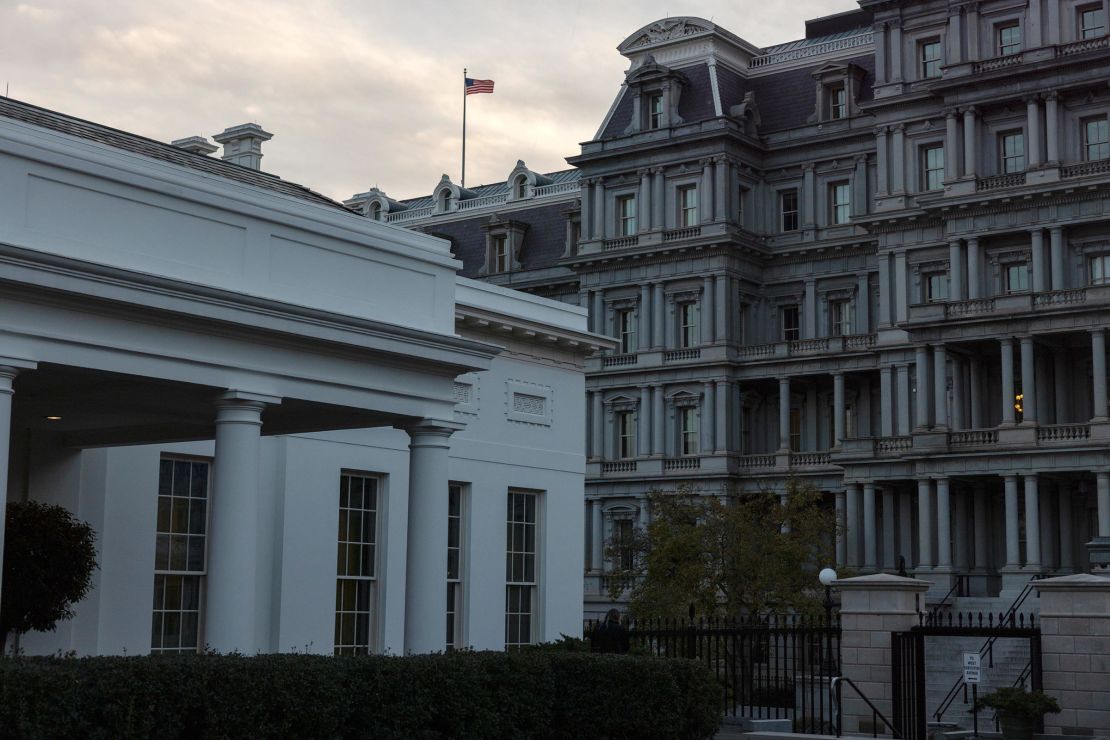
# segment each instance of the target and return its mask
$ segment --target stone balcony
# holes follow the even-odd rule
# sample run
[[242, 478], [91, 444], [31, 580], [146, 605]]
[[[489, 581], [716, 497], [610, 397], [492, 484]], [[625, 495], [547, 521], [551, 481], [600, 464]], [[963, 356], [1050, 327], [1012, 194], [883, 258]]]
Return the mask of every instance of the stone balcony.
[[912, 325], [945, 323], [960, 320], [979, 320], [1045, 313], [1096, 307], [1101, 308], [1110, 307], [1110, 285], [1097, 285], [1062, 290], [994, 296], [985, 298], [917, 304], [909, 306], [908, 323]]
[[674, 457], [654, 456], [643, 456], [631, 459], [606, 461], [592, 460], [587, 463], [587, 479], [625, 479], [730, 475], [789, 474], [795, 472], [829, 472], [837, 470], [831, 451], [811, 451], [812, 452], [766, 453], [741, 455], [719, 452], [709, 454]]
[[608, 253], [617, 252], [622, 255], [662, 247], [672, 248], [689, 245], [693, 246], [717, 243], [724, 238], [729, 238], [736, 228], [725, 221], [714, 221], [688, 227], [645, 230], [633, 235], [621, 236], [614, 235], [603, 238], [584, 239], [579, 242], [577, 256], [581, 257], [596, 254], [608, 256]]

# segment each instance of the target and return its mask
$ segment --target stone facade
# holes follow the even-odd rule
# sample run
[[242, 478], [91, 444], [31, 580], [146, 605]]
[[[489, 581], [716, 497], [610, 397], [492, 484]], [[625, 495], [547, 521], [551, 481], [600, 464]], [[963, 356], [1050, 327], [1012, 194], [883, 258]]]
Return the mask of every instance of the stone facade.
[[826, 492], [844, 527], [835, 559], [863, 574], [906, 568], [933, 583], [933, 602], [950, 593], [988, 599], [1015, 594], [1032, 575], [1073, 573], [1087, 568], [1086, 541], [1110, 533], [1110, 457], [1105, 336], [1110, 295], [1110, 93], [1104, 79], [1110, 52], [1105, 2], [987, 0], [862, 1], [860, 10], [806, 23], [806, 39], [761, 49], [702, 18], [670, 18], [635, 32], [618, 49], [631, 63], [625, 82], [593, 138], [568, 160], [578, 171], [539, 175], [519, 163], [505, 183], [465, 192], [444, 179], [429, 198], [397, 202], [374, 190], [347, 201], [369, 215], [446, 237], [470, 274], [589, 307], [592, 329], [617, 338], [623, 346], [589, 364], [586, 613], [608, 607], [605, 544], [650, 520], [645, 493], [687, 486], [703, 492], [783, 490], [789, 478], [804, 479]]

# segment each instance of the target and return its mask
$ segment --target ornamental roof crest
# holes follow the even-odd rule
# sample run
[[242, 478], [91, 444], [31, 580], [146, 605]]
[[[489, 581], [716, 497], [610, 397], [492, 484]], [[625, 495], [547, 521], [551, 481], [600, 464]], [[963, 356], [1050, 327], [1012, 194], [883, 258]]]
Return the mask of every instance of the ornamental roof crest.
[[622, 45], [622, 49], [633, 49], [678, 39], [707, 32], [712, 30], [712, 25], [700, 19], [686, 18], [667, 18], [645, 27], [628, 42]]

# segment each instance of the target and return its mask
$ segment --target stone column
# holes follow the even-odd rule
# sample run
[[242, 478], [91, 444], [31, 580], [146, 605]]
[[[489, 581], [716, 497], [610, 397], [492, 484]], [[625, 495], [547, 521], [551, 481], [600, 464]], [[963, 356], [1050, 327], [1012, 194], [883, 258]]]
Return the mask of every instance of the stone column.
[[899, 507], [898, 518], [898, 549], [899, 557], [904, 559], [907, 568], [912, 568], [914, 562], [913, 551], [913, 521], [914, 495], [912, 491], [904, 490], [897, 494]]
[[951, 493], [953, 537], [953, 564], [956, 572], [965, 574], [971, 571], [971, 554], [970, 550], [972, 539], [970, 525], [969, 498], [971, 491], [966, 488], [962, 491], [957, 491], [953, 485]]
[[846, 498], [845, 492], [841, 491], [835, 494], [835, 516], [837, 525], [836, 544], [836, 562], [838, 568], [847, 565], [847, 545], [846, 541], [847, 527]]
[[973, 106], [969, 106], [963, 111], [964, 157], [964, 176], [973, 179], [977, 178], [977, 156], [978, 128], [977, 109]]
[[949, 254], [950, 262], [949, 281], [950, 287], [949, 296], [950, 300], [957, 301], [964, 301], [963, 252], [961, 241], [957, 239], [949, 242]]
[[702, 167], [702, 176], [698, 202], [699, 210], [700, 223], [705, 224], [713, 221], [713, 180], [712, 175], [713, 165], [711, 159], [705, 159], [701, 161]]
[[890, 277], [890, 256], [888, 252], [878, 255], [879, 271], [879, 328], [890, 327], [892, 312], [892, 287]]
[[[281, 399], [231, 390], [217, 400], [215, 445], [210, 525], [208, 536], [208, 572], [206, 579], [205, 642], [220, 653], [238, 651], [250, 656], [266, 646], [257, 643], [256, 614], [269, 610], [270, 604], [258, 604], [258, 531], [260, 496], [260, 438], [263, 410], [270, 403], [279, 403]], [[446, 535], [445, 531], [443, 564], [446, 568]], [[446, 529], [447, 514], [445, 502], [444, 525]]]
[[592, 507], [591, 516], [591, 535], [590, 539], [591, 553], [590, 568], [595, 571], [600, 572], [604, 569], [603, 543], [604, 539], [603, 521], [602, 500], [596, 499], [591, 502]]
[[1034, 94], [1026, 97], [1027, 113], [1027, 132], [1026, 144], [1028, 164], [1030, 169], [1035, 169], [1043, 163], [1040, 105], [1039, 97]]
[[667, 221], [665, 191], [665, 180], [663, 168], [655, 168], [652, 170], [653, 178], [652, 195], [653, 199], [652, 208], [652, 225], [655, 230], [662, 230], [666, 228]]
[[884, 364], [880, 369], [880, 408], [881, 436], [886, 437], [894, 436], [894, 423], [896, 411], [893, 402], [893, 367]]
[[1110, 650], [1110, 577], [1087, 574], [1079, 574], [1035, 581], [1035, 587], [1039, 592], [1042, 676], [1045, 693], [1058, 698], [1062, 712], [1044, 717], [1045, 733], [1059, 735], [1074, 732], [1074, 728], [1083, 728], [1096, 736], [1110, 736]]
[[1057, 484], [1059, 527], [1058, 531], [1059, 551], [1059, 570], [1064, 573], [1074, 572], [1074, 535], [1072, 501], [1072, 487], [1065, 484]]
[[606, 238], [605, 218], [605, 197], [604, 178], [598, 178], [594, 179], [594, 239], [602, 239]]
[[967, 61], [977, 61], [980, 59], [979, 46], [979, 22], [978, 5], [972, 2], [967, 8], [966, 20], [968, 48]]
[[[892, 683], [890, 631], [907, 631], [918, 624], [918, 612], [924, 609], [924, 594], [931, 585], [927, 582], [892, 575], [883, 574], [836, 581], [833, 586], [841, 592], [841, 647], [842, 659], [841, 674], [860, 686], [864, 693], [888, 719], [892, 716]], [[844, 690], [841, 712], [841, 727], [845, 735], [870, 735], [873, 716], [871, 709], [850, 690]]]
[[905, 252], [897, 252], [895, 256], [895, 287], [892, 293], [892, 297], [895, 301], [895, 317], [898, 323], [904, 323], [908, 316], [908, 307], [907, 258]]
[[802, 219], [802, 225], [804, 230], [811, 230], [815, 227], [816, 223], [815, 168], [812, 163], [803, 164], [803, 190], [801, 199]]
[[1041, 567], [1040, 528], [1040, 516], [1038, 482], [1037, 476], [1033, 474], [1024, 476], [1024, 492], [1026, 549], [1025, 566], [1027, 570], [1039, 572]]
[[868, 162], [868, 155], [858, 155], [855, 159], [855, 167], [851, 185], [851, 194], [850, 211], [852, 216], [860, 216], [868, 214], [868, 184], [867, 180]]
[[892, 166], [893, 194], [903, 194], [906, 189], [904, 170], [905, 147], [904, 140], [905, 124], [898, 124], [893, 127], [892, 148]]
[[1093, 384], [1092, 395], [1094, 407], [1092, 421], [1107, 422], [1107, 370], [1105, 332], [1103, 329], [1096, 329], [1091, 331], [1092, 349], [1092, 366]]
[[1016, 423], [1015, 398], [1014, 366], [1013, 361], [1013, 340], [1009, 338], [1000, 339], [1001, 352], [1002, 394], [1002, 426], [1012, 426]]
[[1032, 284], [1033, 292], [1038, 293], [1046, 291], [1047, 282], [1045, 276], [1044, 230], [1039, 228], [1031, 230], [1031, 256]]
[[969, 299], [980, 299], [982, 296], [982, 282], [981, 275], [982, 259], [979, 239], [976, 237], [971, 237], [967, 239], [967, 258], [968, 266], [967, 275], [968, 291], [967, 295]]
[[653, 423], [657, 423], [651, 417], [651, 386], [643, 385], [639, 387], [640, 397], [638, 412], [637, 445], [637, 453], [641, 456], [647, 456], [651, 454], [651, 428]]
[[987, 493], [984, 487], [977, 484], [973, 490], [974, 548], [974, 568], [978, 571], [986, 570], [989, 564], [988, 513], [988, 506]]
[[701, 454], [711, 454], [715, 448], [714, 434], [715, 428], [714, 412], [715, 408], [715, 387], [713, 381], [703, 381], [702, 416], [700, 423], [700, 448]]
[[719, 454], [725, 454], [728, 450], [728, 424], [729, 420], [728, 409], [728, 404], [730, 396], [728, 382], [724, 380], [718, 380], [716, 384], [715, 443], [714, 449]]
[[817, 303], [815, 281], [811, 279], [805, 281], [804, 288], [805, 292], [803, 310], [803, 338], [808, 339], [812, 339], [817, 337]]
[[860, 563], [860, 525], [861, 489], [860, 484], [853, 483], [846, 486], [846, 521], [845, 536], [847, 544], [847, 556], [846, 561], [849, 567], [858, 567]]
[[1023, 404], [1023, 425], [1037, 424], [1036, 404], [1034, 351], [1033, 337], [1022, 337], [1020, 341], [1021, 355], [1021, 368]]
[[872, 572], [877, 570], [877, 534], [876, 487], [874, 483], [865, 483], [863, 493], [863, 509], [864, 519], [863, 530], [864, 552], [864, 570]]
[[594, 220], [592, 210], [592, 204], [593, 200], [592, 191], [592, 180], [584, 178], [581, 182], [581, 190], [580, 194], [581, 202], [580, 225], [580, 237], [582, 241], [590, 240], [593, 236], [593, 224]]
[[604, 440], [603, 427], [604, 416], [603, 413], [603, 395], [601, 391], [596, 390], [591, 393], [591, 458], [600, 460], [603, 456], [603, 444]]
[[970, 421], [970, 429], [981, 429], [983, 424], [982, 412], [983, 408], [982, 401], [982, 388], [983, 380], [980, 361], [977, 356], [971, 356], [968, 361]]
[[717, 276], [715, 282], [714, 319], [715, 327], [714, 335], [716, 342], [725, 343], [730, 340], [728, 329], [729, 317], [732, 312], [732, 303], [730, 299], [733, 293], [730, 289], [731, 278], [726, 274]]
[[895, 365], [897, 400], [897, 424], [896, 435], [903, 436], [910, 434], [910, 389], [909, 366], [903, 363]]
[[845, 433], [846, 412], [845, 403], [845, 380], [843, 372], [833, 372], [834, 399], [834, 437], [832, 445], [833, 449], [840, 449]]
[[928, 347], [924, 346], [915, 347], [916, 391], [916, 410], [915, 429], [927, 429], [929, 425], [929, 405], [930, 397]]
[[783, 377], [779, 379], [779, 453], [786, 453], [790, 451], [790, 381], [789, 377]]
[[933, 370], [934, 384], [934, 407], [935, 427], [941, 430], [948, 429], [948, 418], [947, 377], [948, 373], [946, 351], [944, 345], [939, 344], [934, 347], [934, 366]]
[[893, 489], [888, 486], [882, 489], [882, 518], [883, 522], [882, 531], [883, 541], [882, 568], [886, 570], [894, 570], [896, 566], [896, 556], [895, 541], [897, 529], [895, 516], [896, 510], [896, 497]]
[[1071, 382], [1069, 368], [1070, 352], [1063, 348], [1053, 348], [1052, 356], [1053, 368], [1053, 384], [1054, 388], [1051, 400], [1054, 406], [1054, 423], [1061, 424], [1071, 421], [1070, 414]]
[[645, 349], [652, 346], [651, 327], [651, 290], [649, 284], [645, 283], [640, 285], [640, 292], [638, 326], [637, 349]]
[[870, 299], [871, 295], [870, 284], [870, 277], [868, 273], [861, 273], [857, 278], [857, 285], [855, 319], [851, 333], [860, 334], [871, 334]]
[[604, 291], [596, 289], [593, 293], [593, 304], [590, 310], [591, 316], [593, 320], [593, 331], [602, 334], [609, 335], [609, 330], [604, 301]]
[[902, 36], [901, 26], [896, 22], [891, 25], [890, 47], [891, 73], [890, 82], [903, 82], [902, 61], [903, 57]]
[[1006, 536], [1006, 561], [1005, 568], [1010, 570], [1019, 569], [1021, 564], [1020, 559], [1018, 484], [1018, 475], [1006, 475], [1004, 479], [1004, 496]]
[[666, 305], [664, 299], [664, 287], [662, 282], [657, 282], [652, 285], [653, 298], [651, 307], [652, 325], [652, 348], [661, 348], [665, 347], [665, 337], [664, 324], [666, 312]]
[[938, 478], [936, 482], [937, 526], [937, 556], [936, 561], [938, 569], [951, 570], [952, 566], [952, 542], [951, 527], [952, 509], [949, 482], [949, 478]]
[[730, 166], [728, 160], [722, 156], [715, 159], [714, 208], [715, 221], [726, 221], [728, 217], [728, 206], [730, 190], [729, 185]]
[[714, 297], [713, 276], [704, 276], [701, 296], [700, 317], [699, 315], [701, 339], [703, 345], [707, 345], [713, 342], [714, 317], [713, 302]]
[[1110, 472], [1096, 472], [1097, 521], [1098, 530], [1098, 537], [1110, 537]]
[[1053, 165], [1058, 165], [1060, 161], [1059, 113], [1058, 94], [1054, 91], [1048, 93], [1045, 98], [1046, 118], [1047, 162]]
[[918, 492], [918, 553], [917, 570], [931, 570], [933, 566], [932, 541], [932, 481], [928, 479], [917, 480]]
[[944, 148], [945, 156], [945, 180], [954, 180], [960, 177], [958, 161], [959, 133], [959, 120], [955, 109], [949, 109], [946, 113], [946, 136]]
[[959, 355], [954, 355], [951, 362], [952, 394], [952, 399], [950, 419], [950, 427], [955, 430], [967, 429], [966, 422], [965, 407], [967, 399], [964, 370], [965, 362]]
[[638, 232], [645, 232], [650, 231], [652, 227], [651, 202], [651, 182], [650, 171], [645, 168], [638, 171], [640, 178], [640, 187], [637, 200], [638, 214]]
[[[13, 382], [19, 371], [16, 367], [0, 365], [0, 512], [6, 512], [7, 498], [10, 446], [10, 435], [12, 423]], [[6, 517], [0, 516], [0, 577], [3, 573], [3, 561]]]
[[652, 429], [652, 455], [657, 456], [665, 456], [665, 431], [664, 386], [655, 386], [653, 390], [653, 411], [652, 416], [653, 420]]
[[876, 195], [883, 196], [889, 194], [889, 180], [888, 169], [889, 165], [888, 142], [888, 127], [884, 126], [880, 126], [875, 129], [876, 138], [877, 160], [877, 190]]
[[408, 527], [405, 592], [405, 654], [419, 654], [442, 652], [445, 648], [446, 600], [448, 507], [449, 463], [450, 436], [463, 426], [452, 422], [425, 420], [406, 429], [410, 437]]

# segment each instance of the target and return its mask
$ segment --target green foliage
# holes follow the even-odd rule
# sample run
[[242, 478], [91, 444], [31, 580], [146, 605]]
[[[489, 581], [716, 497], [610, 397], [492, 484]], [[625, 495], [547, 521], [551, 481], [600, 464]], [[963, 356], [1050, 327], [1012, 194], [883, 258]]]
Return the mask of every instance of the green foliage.
[[91, 585], [91, 576], [96, 564], [95, 534], [89, 525], [76, 519], [63, 507], [31, 501], [14, 502], [7, 504], [2, 593], [0, 597], [0, 648], [9, 633], [21, 634], [30, 630], [51, 631], [59, 621], [73, 616], [72, 606], [84, 598]]
[[296, 654], [255, 656], [209, 655], [83, 658], [13, 658], [0, 660], [0, 736], [10, 740], [45, 737], [118, 738], [372, 738], [376, 740], [450, 738], [577, 740], [587, 737], [614, 740], [699, 739], [712, 737], [719, 724], [719, 691], [709, 671], [694, 661], [533, 650], [509, 653], [467, 652], [415, 657], [337, 657]]
[[1004, 687], [979, 698], [973, 710], [977, 712], [984, 708], [994, 709], [998, 714], [1016, 718], [1036, 720], [1048, 713], [1059, 713], [1061, 709], [1056, 699], [1040, 691], [1026, 692], [1022, 687]]
[[637, 578], [631, 593], [630, 610], [636, 617], [684, 617], [692, 603], [699, 615], [728, 616], [782, 612], [822, 614], [816, 570], [833, 559], [836, 527], [834, 512], [822, 505], [822, 494], [814, 488], [791, 481], [788, 485], [785, 500], [773, 492], [726, 496], [702, 496], [686, 491], [651, 494], [652, 520], [646, 531], [637, 533], [632, 544], [635, 553], [633, 569], [616, 574]]

